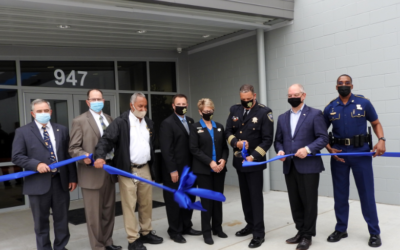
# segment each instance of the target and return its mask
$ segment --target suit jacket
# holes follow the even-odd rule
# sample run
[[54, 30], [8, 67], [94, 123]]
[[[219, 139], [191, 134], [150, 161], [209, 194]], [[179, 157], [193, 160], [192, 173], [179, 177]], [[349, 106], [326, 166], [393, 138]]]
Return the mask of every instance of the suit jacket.
[[[189, 136], [185, 128], [180, 120], [174, 112], [162, 122], [160, 128], [160, 135], [163, 135], [160, 138], [160, 145], [163, 161], [163, 173], [164, 181], [171, 181], [170, 173], [176, 171], [181, 174], [184, 167], [192, 165], [192, 155], [189, 148]], [[189, 129], [194, 120], [187, 116], [186, 117]]]
[[[94, 153], [95, 148], [101, 136], [100, 131], [94, 118], [91, 112], [87, 111], [74, 119], [72, 125], [69, 148], [69, 154], [73, 157]], [[103, 169], [97, 169], [92, 166], [85, 164], [83, 160], [78, 162], [78, 183], [82, 188], [91, 189], [99, 189], [103, 186], [105, 179], [108, 175], [106, 173]], [[109, 115], [103, 113], [107, 120], [110, 125], [113, 120]], [[113, 182], [117, 182], [117, 175], [112, 175]]]
[[[328, 136], [326, 124], [321, 111], [304, 105], [303, 109], [295, 129], [294, 136], [291, 135], [290, 114], [290, 110], [279, 116], [274, 146], [277, 153], [281, 150], [288, 154], [296, 153], [298, 149], [308, 146], [313, 155], [320, 153], [320, 150], [324, 148], [328, 143]], [[319, 173], [324, 170], [324, 165], [320, 156], [307, 157], [303, 159], [293, 156], [294, 164], [298, 172], [303, 174], [312, 173]], [[284, 167], [284, 174], [288, 174], [290, 170], [291, 162], [288, 157], [283, 163]]]
[[[17, 165], [27, 170], [36, 171], [39, 163], [50, 164], [50, 153], [34, 120], [32, 122], [17, 129], [15, 135], [12, 147], [12, 162]], [[41, 195], [47, 193], [51, 186], [51, 173], [38, 173], [27, 177], [26, 176], [23, 188], [23, 193], [26, 195]], [[64, 126], [55, 123], [51, 123], [52, 128], [55, 136], [57, 155], [58, 161], [62, 161], [70, 158], [68, 153], [69, 135], [68, 129]], [[69, 190], [68, 185], [72, 182], [77, 182], [76, 167], [74, 163], [59, 168], [62, 187], [65, 192]]]
[[[190, 135], [190, 149], [193, 156], [193, 166], [192, 164], [193, 173], [198, 174], [203, 174], [210, 175], [211, 171], [210, 163], [213, 159], [212, 158], [213, 144], [211, 135], [209, 132], [207, 127], [203, 128], [200, 122], [197, 122], [190, 127], [191, 130]], [[229, 154], [229, 150], [225, 139], [223, 126], [219, 123], [215, 122], [216, 128], [213, 127], [214, 139], [214, 143], [215, 147], [217, 164], [218, 164], [218, 160], [223, 159], [227, 161]], [[222, 171], [224, 172], [228, 171], [226, 165]]]
[[[115, 119], [107, 128], [96, 146], [95, 151], [94, 158], [95, 160], [99, 158], [106, 159], [106, 155], [114, 148], [113, 166], [129, 173], [131, 173], [130, 148], [130, 127], [129, 114], [130, 110], [128, 110]], [[150, 168], [150, 172], [153, 180], [160, 182], [160, 173], [157, 172], [157, 165], [154, 148], [154, 138], [155, 140], [154, 124], [152, 120], [146, 116], [143, 118], [147, 125], [148, 130], [150, 135], [150, 150], [151, 158], [148, 163]]]

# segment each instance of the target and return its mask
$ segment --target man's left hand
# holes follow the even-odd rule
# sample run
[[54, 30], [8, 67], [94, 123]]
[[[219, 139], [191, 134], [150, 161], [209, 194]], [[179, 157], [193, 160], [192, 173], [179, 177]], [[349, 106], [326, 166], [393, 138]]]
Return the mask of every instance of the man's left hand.
[[253, 158], [254, 157], [248, 156], [246, 158], [247, 161], [252, 162], [254, 161]]
[[74, 182], [70, 182], [72, 183], [69, 183], [69, 188], [70, 192], [72, 192], [76, 189], [77, 185], [78, 184]]
[[373, 156], [373, 157], [380, 156], [385, 153], [386, 150], [385, 145], [385, 141], [381, 140], [379, 140], [377, 144], [374, 147], [372, 151], [372, 152], [376, 152], [375, 153]]
[[295, 156], [302, 159], [306, 158], [308, 153], [307, 152], [306, 148], [301, 148], [296, 152]]

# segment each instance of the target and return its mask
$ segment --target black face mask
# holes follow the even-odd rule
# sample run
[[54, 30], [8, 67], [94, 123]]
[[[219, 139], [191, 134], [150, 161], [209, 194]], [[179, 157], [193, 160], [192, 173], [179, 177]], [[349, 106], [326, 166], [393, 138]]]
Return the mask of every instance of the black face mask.
[[202, 113], [202, 116], [205, 121], [210, 121], [212, 119], [213, 115], [213, 113]]
[[179, 115], [184, 115], [187, 111], [187, 106], [175, 106], [175, 112]]
[[339, 86], [338, 88], [338, 92], [340, 96], [344, 97], [348, 96], [351, 92], [351, 87], [349, 86]]
[[288, 102], [291, 106], [295, 108], [296, 107], [297, 107], [302, 103], [301, 98], [302, 97], [297, 97], [299, 98], [288, 98]]
[[252, 100], [246, 101], [241, 100], [241, 103], [244, 108], [251, 108], [253, 106], [254, 100], [253, 98]]

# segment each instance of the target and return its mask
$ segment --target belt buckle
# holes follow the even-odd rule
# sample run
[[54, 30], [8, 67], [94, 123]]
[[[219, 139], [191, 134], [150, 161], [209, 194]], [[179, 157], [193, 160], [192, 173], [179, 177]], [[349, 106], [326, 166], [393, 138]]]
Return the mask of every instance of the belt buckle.
[[345, 144], [346, 146], [350, 146], [351, 143], [350, 138], [345, 138]]

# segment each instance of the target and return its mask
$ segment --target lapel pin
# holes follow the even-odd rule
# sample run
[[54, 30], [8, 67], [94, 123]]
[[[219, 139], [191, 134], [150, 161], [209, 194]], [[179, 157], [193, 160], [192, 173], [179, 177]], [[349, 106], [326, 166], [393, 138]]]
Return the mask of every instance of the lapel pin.
[[305, 116], [306, 116], [306, 114], [302, 114]]
[[59, 131], [59, 129], [56, 130]]
[[221, 130], [221, 128], [218, 128], [219, 133]]

